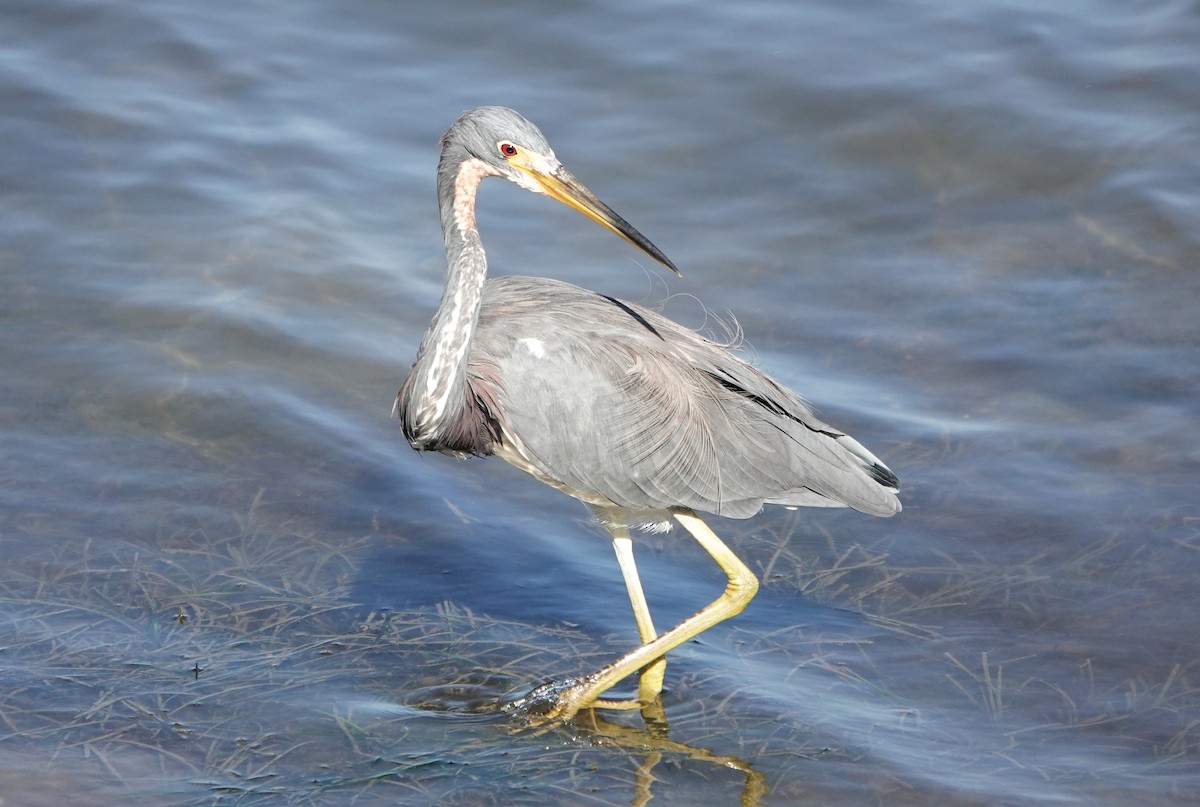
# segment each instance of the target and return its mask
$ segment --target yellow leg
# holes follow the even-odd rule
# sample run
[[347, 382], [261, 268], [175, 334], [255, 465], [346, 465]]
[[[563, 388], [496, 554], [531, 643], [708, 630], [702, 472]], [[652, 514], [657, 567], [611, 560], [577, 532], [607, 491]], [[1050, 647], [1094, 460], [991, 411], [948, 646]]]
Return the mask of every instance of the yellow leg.
[[741, 612], [757, 592], [758, 582], [754, 575], [691, 510], [674, 511], [674, 516], [693, 536], [727, 574], [728, 582], [725, 590], [719, 598], [672, 629], [558, 693], [556, 703], [549, 716], [569, 720], [580, 710], [594, 705], [600, 695], [625, 678], [663, 658], [666, 653], [693, 638], [714, 625]]
[[[633, 556], [632, 542], [627, 527], [623, 525], [608, 527], [612, 537], [614, 550], [626, 584], [640, 638], [643, 644], [647, 644], [657, 638], [657, 632], [654, 626]], [[638, 700], [647, 703], [657, 700], [661, 693], [666, 667], [666, 658], [663, 656], [653, 661], [641, 670], [639, 681]]]

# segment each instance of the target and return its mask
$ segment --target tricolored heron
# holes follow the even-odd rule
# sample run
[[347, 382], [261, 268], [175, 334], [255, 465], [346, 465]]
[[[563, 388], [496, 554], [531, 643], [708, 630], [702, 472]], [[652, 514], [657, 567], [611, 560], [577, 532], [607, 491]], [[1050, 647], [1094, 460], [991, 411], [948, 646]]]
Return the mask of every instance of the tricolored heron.
[[[564, 203], [619, 235], [677, 274], [674, 264], [657, 248], [564, 169], [539, 129], [513, 110], [488, 105], [463, 114], [442, 137], [436, 185], [448, 264], [444, 294], [395, 405], [405, 435], [414, 449], [461, 455], [495, 455], [590, 506], [611, 537], [630, 597], [642, 645], [599, 671], [549, 689], [551, 715], [567, 719], [587, 707], [629, 708], [657, 701], [661, 692], [667, 652], [742, 610], [757, 591], [757, 578], [695, 514], [699, 511], [735, 518], [753, 517], [764, 505], [847, 507], [886, 517], [899, 512], [898, 478], [859, 442], [821, 421], [799, 397], [725, 348], [647, 308], [556, 280], [514, 276], [490, 279], [475, 216], [476, 189], [485, 177], [500, 177]], [[728, 586], [718, 599], [660, 636], [654, 627], [634, 564], [630, 526], [668, 526], [672, 518], [686, 528], [728, 575]], [[599, 697], [619, 681], [640, 670], [637, 701], [604, 701]]]

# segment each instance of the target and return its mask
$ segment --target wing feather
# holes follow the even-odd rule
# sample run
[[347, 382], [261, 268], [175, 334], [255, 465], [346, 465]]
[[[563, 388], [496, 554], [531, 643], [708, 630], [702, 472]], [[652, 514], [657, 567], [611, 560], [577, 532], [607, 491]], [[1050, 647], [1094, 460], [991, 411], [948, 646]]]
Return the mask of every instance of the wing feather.
[[[897, 477], [858, 442], [818, 419], [800, 398], [733, 353], [649, 309], [548, 279], [507, 277], [489, 281], [473, 351], [498, 381], [495, 395], [502, 425], [528, 462], [567, 489], [599, 495], [617, 505], [635, 509], [682, 507], [734, 517], [749, 517], [767, 503], [789, 506], [847, 506], [873, 514], [890, 515], [900, 510]], [[546, 346], [539, 356], [522, 346], [532, 337]]]

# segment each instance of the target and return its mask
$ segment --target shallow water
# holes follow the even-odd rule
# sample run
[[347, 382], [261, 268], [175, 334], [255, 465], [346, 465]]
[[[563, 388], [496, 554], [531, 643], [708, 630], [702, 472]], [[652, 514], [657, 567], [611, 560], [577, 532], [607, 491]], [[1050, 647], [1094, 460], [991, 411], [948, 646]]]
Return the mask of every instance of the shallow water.
[[[1200, 786], [1199, 608], [1200, 237], [1200, 14], [1188, 3], [909, 3], [869, 13], [839, 3], [435, 5], [424, 9], [377, 3], [110, 4], [53, 1], [7, 4], [0, 48], [3, 148], [0, 152], [0, 333], [6, 376], [0, 388], [0, 796], [5, 804], [209, 803], [666, 804], [1169, 804], [1194, 800]], [[497, 182], [484, 186], [479, 217], [494, 271], [552, 276], [655, 305], [697, 328], [735, 315], [754, 359], [885, 459], [904, 481], [904, 513], [888, 521], [845, 512], [768, 510], [754, 520], [711, 522], [765, 582], [747, 612], [671, 654], [664, 729], [622, 714], [538, 733], [496, 708], [541, 682], [590, 670], [631, 646], [636, 634], [609, 544], [580, 505], [495, 460], [464, 463], [411, 453], [388, 413], [441, 289], [442, 256], [432, 189], [437, 137], [460, 111], [484, 102], [518, 107], [546, 132], [563, 163], [678, 263], [684, 279], [668, 278], [623, 244], [564, 208]], [[692, 543], [674, 534], [639, 539], [640, 570], [659, 626], [684, 617], [719, 592], [723, 577]]]

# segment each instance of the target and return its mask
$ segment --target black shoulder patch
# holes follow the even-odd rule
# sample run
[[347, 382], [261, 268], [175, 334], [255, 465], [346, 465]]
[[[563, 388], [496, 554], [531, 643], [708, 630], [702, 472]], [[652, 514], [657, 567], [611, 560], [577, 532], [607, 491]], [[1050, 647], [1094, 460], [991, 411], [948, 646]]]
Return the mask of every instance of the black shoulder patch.
[[606, 295], [599, 295], [626, 313], [648, 331], [657, 337], [661, 340], [665, 341], [661, 334], [640, 314], [623, 302], [613, 297]]
[[810, 431], [836, 439], [843, 436], [841, 433], [817, 428], [791, 413], [783, 406], [777, 402], [763, 396], [751, 392], [732, 380], [705, 369], [704, 373], [727, 390], [736, 394], [754, 403], [774, 415], [792, 420]]

